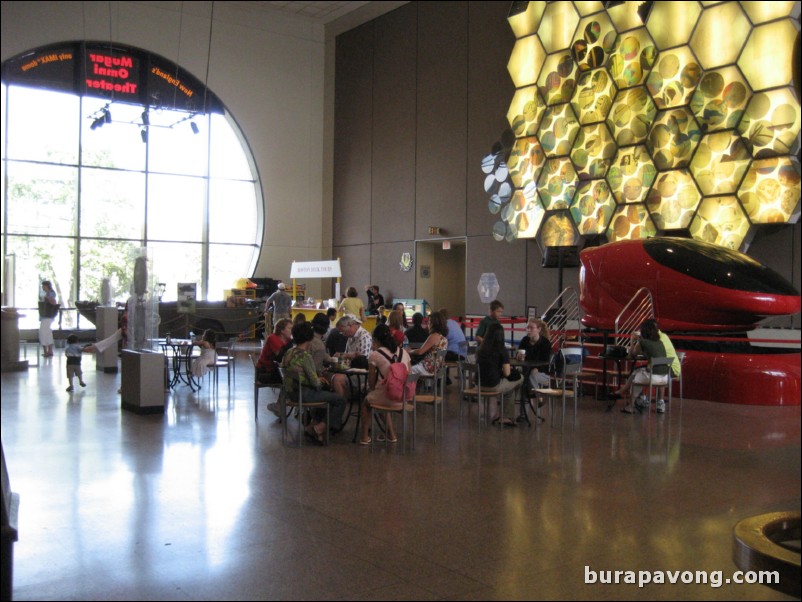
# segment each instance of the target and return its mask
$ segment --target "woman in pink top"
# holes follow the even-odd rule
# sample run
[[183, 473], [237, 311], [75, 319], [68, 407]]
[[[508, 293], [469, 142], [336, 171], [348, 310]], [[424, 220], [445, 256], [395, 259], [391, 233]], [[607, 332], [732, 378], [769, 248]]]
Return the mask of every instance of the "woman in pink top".
[[[369, 391], [362, 407], [360, 445], [369, 445], [371, 441], [369, 429], [372, 422], [372, 410], [371, 403], [394, 403], [386, 399], [385, 388], [386, 377], [392, 362], [399, 361], [405, 365], [409, 371], [411, 367], [409, 354], [400, 346], [398, 346], [387, 325], [380, 324], [373, 330], [373, 349], [368, 358], [369, 367], [368, 382]], [[387, 415], [386, 436], [388, 441], [397, 442], [392, 416]], [[400, 408], [401, 401], [397, 402]]]

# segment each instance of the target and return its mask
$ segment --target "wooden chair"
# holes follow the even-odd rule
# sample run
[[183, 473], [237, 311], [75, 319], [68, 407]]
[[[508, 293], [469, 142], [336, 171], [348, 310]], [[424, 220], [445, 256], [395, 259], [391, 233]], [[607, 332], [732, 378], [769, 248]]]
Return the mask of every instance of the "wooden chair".
[[562, 405], [561, 423], [561, 427], [564, 426], [565, 408], [567, 400], [574, 399], [574, 422], [576, 421], [577, 409], [577, 403], [579, 392], [578, 375], [581, 370], [581, 363], [576, 362], [572, 363], [566, 357], [565, 350], [561, 350], [563, 357], [563, 374], [556, 377], [557, 386], [554, 388], [541, 388], [532, 390], [540, 403], [541, 400], [549, 403], [549, 410], [551, 417], [551, 423], [554, 424], [554, 403], [559, 401]]
[[438, 421], [437, 419], [439, 407], [440, 421], [440, 431], [442, 436], [444, 429], [444, 397], [445, 383], [447, 371], [447, 365], [445, 361], [446, 350], [440, 350], [438, 354], [437, 364], [439, 367], [438, 371], [432, 376], [420, 375], [419, 379], [431, 385], [425, 392], [417, 393], [415, 399], [416, 404], [424, 404], [431, 405], [433, 409], [434, 435], [434, 441], [437, 442]]
[[[370, 446], [372, 451], [376, 437], [375, 435], [378, 431], [377, 425], [378, 413], [383, 412], [385, 419], [385, 423], [392, 419], [392, 414], [400, 414], [402, 418], [402, 429], [401, 433], [402, 449], [402, 454], [405, 453], [406, 437], [406, 429], [407, 413], [413, 413], [413, 421], [412, 450], [415, 446], [415, 430], [416, 394], [409, 400], [405, 387], [402, 401], [400, 405], [390, 402], [374, 402], [370, 404], [372, 409], [371, 440]], [[417, 383], [419, 375], [410, 373], [407, 377], [406, 383]], [[385, 437], [385, 446], [389, 440]]]
[[258, 358], [253, 354], [249, 354], [254, 370], [254, 410], [255, 422], [258, 422], [258, 413], [259, 391], [262, 388], [268, 388], [274, 391], [279, 396], [277, 400], [280, 404], [282, 395], [283, 388], [281, 383], [275, 383], [269, 384], [261, 383], [258, 379], [257, 371], [256, 367]]
[[460, 421], [462, 416], [462, 408], [465, 403], [471, 403], [475, 399], [478, 409], [478, 422], [481, 427], [483, 417], [486, 425], [489, 421], [489, 401], [491, 398], [500, 397], [500, 416], [504, 417], [504, 395], [494, 388], [482, 387], [478, 365], [466, 361], [459, 362], [460, 394], [461, 403], [460, 410]]

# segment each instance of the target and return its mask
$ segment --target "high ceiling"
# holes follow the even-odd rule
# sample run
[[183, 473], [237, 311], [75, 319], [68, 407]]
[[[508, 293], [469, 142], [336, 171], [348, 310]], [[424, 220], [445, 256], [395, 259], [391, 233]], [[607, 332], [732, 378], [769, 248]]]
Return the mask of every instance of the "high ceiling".
[[324, 25], [333, 21], [366, 5], [372, 3], [368, 1], [257, 1], [246, 3], [249, 8], [258, 8], [268, 11], [276, 11], [297, 16]]

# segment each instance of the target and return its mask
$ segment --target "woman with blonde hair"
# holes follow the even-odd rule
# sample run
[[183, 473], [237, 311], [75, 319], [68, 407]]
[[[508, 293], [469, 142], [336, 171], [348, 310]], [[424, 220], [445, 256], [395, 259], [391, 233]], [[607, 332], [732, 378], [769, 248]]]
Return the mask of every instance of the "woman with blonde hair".
[[536, 388], [549, 385], [550, 379], [547, 369], [551, 356], [552, 351], [549, 328], [545, 321], [535, 318], [530, 318], [526, 325], [527, 335], [519, 342], [518, 358], [530, 362], [535, 362], [544, 364], [542, 372], [538, 367], [533, 367], [529, 374], [528, 383], [524, 385], [528, 389]]

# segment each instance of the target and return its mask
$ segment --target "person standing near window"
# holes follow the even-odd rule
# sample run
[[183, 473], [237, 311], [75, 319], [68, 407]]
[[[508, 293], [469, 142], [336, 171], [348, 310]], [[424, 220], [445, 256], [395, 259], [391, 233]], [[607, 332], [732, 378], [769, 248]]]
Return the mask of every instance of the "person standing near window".
[[39, 315], [40, 322], [39, 335], [39, 341], [43, 348], [43, 357], [53, 357], [54, 341], [52, 329], [52, 322], [58, 311], [58, 306], [56, 294], [52, 287], [52, 283], [48, 280], [42, 281], [42, 293], [40, 294]]

